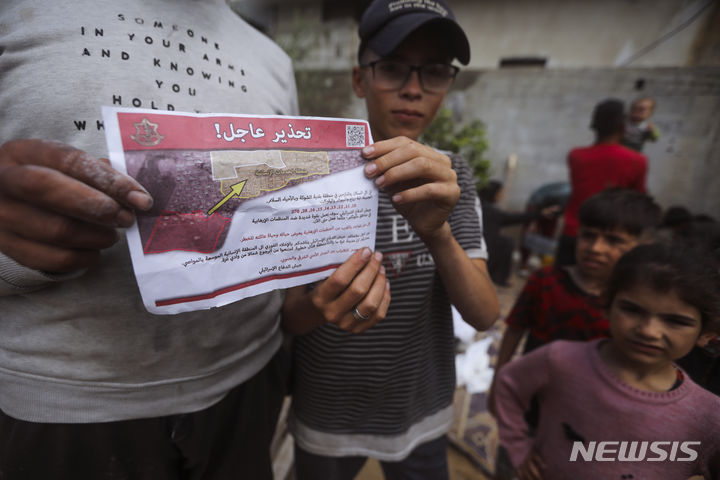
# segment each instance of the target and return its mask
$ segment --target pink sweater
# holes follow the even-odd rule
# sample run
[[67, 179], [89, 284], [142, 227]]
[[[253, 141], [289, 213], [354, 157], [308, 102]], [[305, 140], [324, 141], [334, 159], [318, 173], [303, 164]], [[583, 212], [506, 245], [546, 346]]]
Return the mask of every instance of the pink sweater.
[[[546, 465], [544, 479], [619, 479], [623, 478], [683, 480], [694, 475], [702, 475], [707, 479], [720, 477], [720, 399], [697, 385], [686, 375], [681, 385], [672, 391], [656, 393], [638, 390], [624, 383], [612, 373], [599, 357], [598, 346], [604, 339], [588, 342], [556, 341], [508, 364], [501, 370], [496, 388], [496, 401], [501, 445], [506, 448], [514, 465], [519, 465], [533, 449], [539, 453]], [[523, 415], [535, 393], [539, 397], [540, 419], [536, 436], [530, 439]]]

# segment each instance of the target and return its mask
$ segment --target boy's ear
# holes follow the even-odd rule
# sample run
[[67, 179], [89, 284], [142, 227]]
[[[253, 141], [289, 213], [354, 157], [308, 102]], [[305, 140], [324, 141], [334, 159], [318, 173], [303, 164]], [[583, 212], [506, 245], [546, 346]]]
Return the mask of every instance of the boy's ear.
[[717, 337], [718, 337], [718, 333], [709, 331], [706, 331], [701, 333], [697, 340], [696, 345], [701, 348], [703, 348], [707, 346], [710, 341]]
[[365, 98], [365, 88], [363, 76], [363, 70], [360, 66], [355, 66], [352, 71], [352, 86], [355, 93], [358, 98]]

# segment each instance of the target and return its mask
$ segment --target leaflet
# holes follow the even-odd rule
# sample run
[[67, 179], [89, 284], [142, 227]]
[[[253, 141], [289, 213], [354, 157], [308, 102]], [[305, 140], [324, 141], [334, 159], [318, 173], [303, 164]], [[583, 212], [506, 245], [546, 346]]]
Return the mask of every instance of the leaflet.
[[138, 213], [137, 223], [126, 231], [133, 267], [145, 307], [154, 314], [171, 314], [220, 306], [269, 291], [310, 283], [327, 277], [355, 251], [364, 247], [374, 248], [378, 197], [377, 187], [363, 173], [362, 147], [373, 143], [367, 121], [308, 117], [197, 114], [138, 109], [102, 107], [110, 160], [113, 167], [132, 176], [148, 190], [155, 202], [151, 211]]

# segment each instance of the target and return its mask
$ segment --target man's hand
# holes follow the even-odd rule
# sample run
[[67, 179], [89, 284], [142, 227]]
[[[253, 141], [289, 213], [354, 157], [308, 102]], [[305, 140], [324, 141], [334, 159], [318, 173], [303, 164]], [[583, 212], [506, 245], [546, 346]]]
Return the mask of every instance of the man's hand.
[[[382, 265], [382, 255], [377, 251], [374, 255], [367, 247], [356, 252], [329, 277], [317, 285], [314, 289], [307, 291], [306, 287], [298, 287], [288, 290], [283, 310], [283, 326], [294, 334], [303, 334], [318, 326], [328, 323], [334, 324], [341, 329], [354, 333], [361, 333], [385, 318], [390, 302], [389, 283], [386, 278], [385, 269]], [[352, 313], [357, 308], [357, 314]]]
[[378, 142], [363, 149], [363, 156], [372, 161], [365, 168], [366, 175], [370, 178], [374, 178], [377, 186], [387, 191], [397, 211], [405, 217], [413, 229], [426, 243], [441, 232], [460, 197], [460, 189], [457, 183], [457, 176], [451, 165], [450, 158], [425, 145], [416, 142], [406, 137], [396, 137], [391, 139]]
[[145, 189], [132, 178], [113, 169], [107, 160], [96, 159], [77, 149], [60, 143], [37, 140], [14, 140], [0, 146], [0, 251], [28, 268], [53, 272], [65, 272], [90, 266], [98, 260], [101, 250], [114, 244], [119, 239], [115, 228], [131, 226], [134, 221], [133, 209], [148, 210], [152, 205], [152, 199]]

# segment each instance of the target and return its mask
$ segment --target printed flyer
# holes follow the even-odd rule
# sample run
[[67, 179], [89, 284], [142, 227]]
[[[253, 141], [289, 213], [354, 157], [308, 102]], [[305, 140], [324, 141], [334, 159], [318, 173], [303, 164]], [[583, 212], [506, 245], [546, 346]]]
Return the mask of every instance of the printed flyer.
[[361, 120], [276, 116], [252, 116], [221, 114], [196, 114], [139, 109], [102, 107], [110, 160], [113, 167], [132, 176], [147, 189], [155, 201], [151, 211], [138, 213], [137, 223], [126, 232], [136, 278], [146, 309], [155, 314], [171, 314], [220, 306], [269, 291], [309, 283], [326, 278], [356, 250], [375, 245], [378, 193], [372, 181], [364, 177], [361, 149], [372, 142], [368, 122]]

